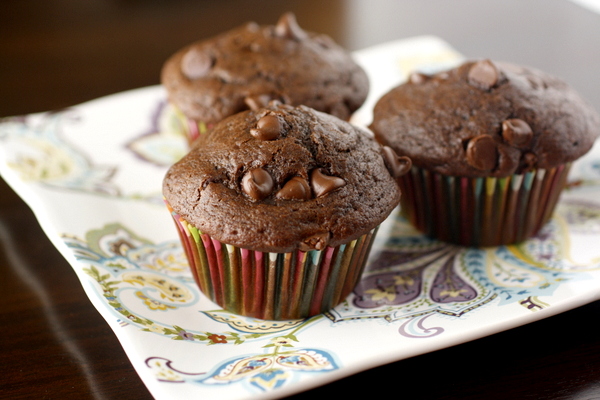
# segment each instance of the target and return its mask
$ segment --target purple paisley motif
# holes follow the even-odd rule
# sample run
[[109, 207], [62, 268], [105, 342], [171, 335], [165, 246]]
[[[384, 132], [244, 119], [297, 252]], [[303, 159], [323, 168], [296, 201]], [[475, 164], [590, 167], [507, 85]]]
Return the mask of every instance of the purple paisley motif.
[[370, 276], [362, 280], [355, 290], [354, 305], [361, 308], [374, 308], [386, 305], [395, 305], [407, 303], [418, 297], [421, 292], [423, 267], [410, 270], [385, 273]]
[[[444, 264], [436, 276], [429, 294], [433, 301], [439, 303], [464, 302], [469, 301], [477, 296], [477, 291], [461, 278], [454, 269], [456, 258], [461, 249], [445, 244], [431, 248], [405, 251], [383, 251], [378, 254], [363, 278], [354, 291], [355, 296], [352, 303], [357, 307], [369, 309], [389, 305], [397, 305], [409, 303], [422, 295], [424, 270], [439, 260], [445, 258]], [[369, 275], [369, 272], [377, 271], [387, 269], [387, 272]]]
[[442, 303], [463, 302], [471, 300], [477, 296], [477, 291], [455, 273], [453, 266], [455, 262], [456, 252], [447, 259], [435, 278], [430, 294], [431, 299], [438, 303]]

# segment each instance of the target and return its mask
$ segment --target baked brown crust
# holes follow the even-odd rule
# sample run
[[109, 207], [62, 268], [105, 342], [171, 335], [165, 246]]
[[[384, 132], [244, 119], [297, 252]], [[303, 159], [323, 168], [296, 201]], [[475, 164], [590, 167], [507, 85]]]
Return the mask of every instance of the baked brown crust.
[[[370, 133], [332, 116], [303, 106], [295, 108], [287, 105], [273, 104], [259, 111], [246, 111], [227, 118], [219, 123], [202, 138], [186, 157], [170, 168], [164, 180], [163, 191], [166, 200], [176, 213], [203, 232], [224, 243], [254, 250], [276, 252], [317, 249], [349, 242], [377, 227], [399, 203], [400, 192], [384, 160], [384, 152]], [[272, 134], [265, 139], [253, 132], [260, 125], [272, 132], [277, 122], [263, 120], [275, 117], [279, 122], [279, 135], [274, 139]]]
[[376, 103], [371, 128], [380, 142], [411, 158], [415, 166], [447, 175], [473, 177], [491, 176], [502, 177], [538, 168], [552, 168], [579, 158], [589, 150], [600, 133], [600, 117], [567, 83], [548, 74], [531, 68], [484, 60], [468, 62], [454, 69], [433, 76], [413, 75], [408, 82], [390, 91]]
[[260, 26], [254, 23], [247, 24], [207, 40], [198, 41], [177, 52], [164, 65], [161, 76], [162, 83], [167, 90], [170, 101], [189, 118], [207, 123], [215, 123], [228, 116], [255, 106], [263, 106], [273, 99], [292, 105], [305, 105], [347, 120], [356, 109], [361, 106], [367, 95], [369, 86], [366, 74], [352, 59], [349, 53], [336, 44], [328, 36], [303, 31], [296, 23], [293, 14], [284, 14], [276, 26]]

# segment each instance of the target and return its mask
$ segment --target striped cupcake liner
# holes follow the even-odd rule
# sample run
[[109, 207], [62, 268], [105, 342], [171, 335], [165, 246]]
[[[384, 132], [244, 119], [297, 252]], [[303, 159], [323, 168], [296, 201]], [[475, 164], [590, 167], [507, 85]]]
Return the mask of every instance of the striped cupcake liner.
[[306, 252], [298, 250], [287, 253], [278, 253], [254, 251], [222, 243], [203, 233], [188, 223], [169, 207], [191, 268], [195, 280], [202, 292], [213, 301], [228, 311], [245, 316], [270, 320], [300, 319], [319, 314], [336, 306], [348, 296], [359, 282], [375, 236], [377, 228], [351, 242], [334, 247], [327, 247], [323, 250], [315, 250]]
[[207, 124], [201, 121], [197, 121], [187, 117], [177, 107], [173, 106], [176, 117], [183, 132], [182, 132], [186, 137], [190, 146], [203, 134], [210, 128], [211, 128], [213, 124]]
[[517, 174], [502, 178], [485, 177], [479, 178], [472, 178], [443, 175], [416, 167], [412, 168], [411, 172], [398, 179], [402, 191], [401, 212], [415, 227], [429, 236], [444, 241], [466, 246], [494, 246], [518, 243], [536, 234], [550, 218], [565, 184], [571, 164], [565, 164], [552, 169], [540, 169], [522, 174]]

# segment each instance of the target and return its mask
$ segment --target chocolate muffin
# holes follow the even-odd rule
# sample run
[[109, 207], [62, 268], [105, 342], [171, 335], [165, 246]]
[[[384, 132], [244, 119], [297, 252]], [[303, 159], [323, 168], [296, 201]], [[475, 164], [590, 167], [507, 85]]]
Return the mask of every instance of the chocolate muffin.
[[535, 69], [487, 60], [468, 62], [454, 69], [431, 76], [416, 73], [404, 84], [391, 90], [376, 103], [371, 128], [380, 142], [411, 158], [414, 170], [399, 180], [408, 195], [403, 197], [402, 210], [417, 228], [436, 238], [465, 245], [485, 246], [519, 242], [536, 233], [549, 219], [564, 185], [570, 164], [589, 150], [600, 132], [600, 117], [576, 92], [560, 79]]
[[255, 23], [249, 23], [215, 37], [194, 43], [177, 52], [165, 63], [162, 73], [162, 83], [167, 90], [169, 99], [184, 119], [184, 126], [191, 141], [213, 124], [240, 111], [264, 106], [271, 100], [275, 99], [290, 105], [305, 105], [347, 120], [355, 110], [361, 106], [367, 95], [369, 85], [366, 74], [352, 59], [350, 54], [336, 44], [328, 36], [304, 31], [298, 25], [293, 14], [289, 13], [283, 15], [275, 26], [260, 26]]
[[382, 148], [369, 133], [335, 117], [303, 106], [293, 107], [275, 102], [266, 108], [239, 113], [216, 124], [186, 156], [169, 170], [164, 180], [163, 193], [175, 219], [198, 284], [206, 295], [226, 309], [244, 315], [268, 319], [295, 319], [324, 312], [341, 302], [357, 284], [377, 228], [398, 204], [401, 194], [393, 178], [410, 170], [410, 160], [397, 156], [390, 148]]

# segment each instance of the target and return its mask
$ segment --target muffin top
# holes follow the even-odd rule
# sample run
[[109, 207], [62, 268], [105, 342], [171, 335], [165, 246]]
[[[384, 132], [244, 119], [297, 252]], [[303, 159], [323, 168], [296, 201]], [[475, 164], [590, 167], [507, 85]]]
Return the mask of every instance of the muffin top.
[[375, 228], [385, 219], [399, 202], [400, 192], [393, 178], [409, 171], [411, 163], [406, 157], [399, 157], [389, 148], [380, 146], [368, 132], [330, 115], [302, 106], [296, 108], [273, 101], [269, 106], [255, 111], [245, 111], [227, 118], [214, 126], [184, 158], [169, 169], [163, 183], [163, 192], [166, 200], [176, 213], [201, 231], [224, 243], [253, 250], [273, 252], [287, 252], [297, 249], [305, 251], [339, 245], [353, 240]]
[[493, 176], [502, 177], [539, 168], [547, 169], [575, 160], [587, 152], [600, 132], [600, 117], [572, 88], [557, 78], [535, 69], [487, 60], [474, 62], [467, 62], [457, 68], [431, 76], [414, 73], [405, 84], [390, 91], [376, 103], [371, 128], [380, 142], [411, 158], [414, 165], [446, 175], [473, 177]]
[[173, 55], [164, 65], [161, 79], [170, 99], [187, 117], [207, 123], [213, 123], [241, 111], [264, 106], [273, 99], [292, 105], [306, 105], [320, 111], [326, 112], [345, 120], [364, 102], [369, 88], [367, 75], [352, 59], [348, 53], [336, 44], [327, 36], [303, 31], [297, 24], [294, 15], [289, 13], [282, 16], [276, 26], [260, 26], [254, 23], [249, 23], [210, 39], [193, 43]]

